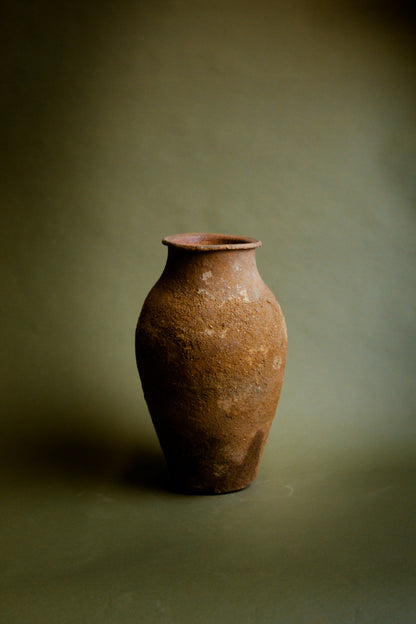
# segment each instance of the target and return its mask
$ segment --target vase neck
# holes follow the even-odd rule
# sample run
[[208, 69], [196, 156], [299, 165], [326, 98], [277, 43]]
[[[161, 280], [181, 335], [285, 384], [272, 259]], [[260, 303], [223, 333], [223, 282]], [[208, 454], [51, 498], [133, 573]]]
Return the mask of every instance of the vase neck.
[[198, 289], [209, 288], [231, 288], [237, 285], [244, 286], [251, 283], [256, 284], [263, 283], [257, 269], [255, 253], [255, 249], [208, 251], [194, 251], [173, 247], [169, 247], [166, 265], [163, 274], [163, 278], [186, 284], [188, 288], [193, 287]]

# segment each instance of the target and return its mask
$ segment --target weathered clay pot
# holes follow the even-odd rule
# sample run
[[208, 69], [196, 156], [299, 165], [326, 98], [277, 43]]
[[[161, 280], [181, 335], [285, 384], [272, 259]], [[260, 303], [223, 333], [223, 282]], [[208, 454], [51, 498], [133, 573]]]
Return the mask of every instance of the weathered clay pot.
[[136, 331], [136, 353], [138, 367], [146, 401], [175, 486], [188, 492], [223, 493], [246, 488], [256, 478], [260, 460], [278, 403], [284, 374], [287, 344], [286, 326], [279, 304], [258, 273], [254, 251], [262, 243], [252, 238], [213, 234], [192, 233], [169, 236], [161, 241], [168, 246], [168, 259], [162, 275], [147, 297], [140, 315]]

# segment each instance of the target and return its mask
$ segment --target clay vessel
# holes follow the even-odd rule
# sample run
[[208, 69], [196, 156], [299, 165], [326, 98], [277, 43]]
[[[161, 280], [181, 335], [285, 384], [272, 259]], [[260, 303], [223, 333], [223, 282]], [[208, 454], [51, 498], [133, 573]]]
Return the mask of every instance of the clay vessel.
[[136, 329], [136, 357], [145, 398], [176, 489], [189, 492], [224, 493], [244, 489], [256, 478], [260, 461], [280, 396], [286, 359], [287, 339], [285, 320], [275, 297], [260, 277], [256, 264], [255, 252], [262, 242], [252, 238], [214, 234], [189, 233], [169, 236], [162, 241], [168, 248], [167, 263], [161, 276], [145, 300]]

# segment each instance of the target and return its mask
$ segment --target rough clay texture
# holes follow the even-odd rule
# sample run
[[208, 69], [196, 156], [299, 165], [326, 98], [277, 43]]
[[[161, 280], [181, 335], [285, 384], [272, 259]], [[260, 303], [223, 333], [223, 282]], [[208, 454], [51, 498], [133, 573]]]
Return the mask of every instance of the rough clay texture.
[[136, 328], [136, 356], [145, 398], [174, 483], [178, 489], [191, 492], [222, 493], [238, 490], [248, 486], [256, 478], [259, 464], [279, 399], [285, 367], [287, 343], [286, 325], [279, 304], [258, 273], [255, 260], [255, 248], [235, 249], [230, 245], [223, 249], [186, 249], [170, 243], [167, 263], [163, 274], [146, 299]]

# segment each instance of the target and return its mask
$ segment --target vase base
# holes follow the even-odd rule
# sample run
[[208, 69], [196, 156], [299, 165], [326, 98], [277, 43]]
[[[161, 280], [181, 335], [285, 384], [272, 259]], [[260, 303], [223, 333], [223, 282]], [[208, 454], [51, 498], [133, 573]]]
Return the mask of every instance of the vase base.
[[170, 488], [175, 492], [179, 494], [183, 494], [193, 496], [202, 496], [219, 495], [223, 495], [235, 493], [249, 488], [252, 484], [251, 483], [243, 486], [239, 486], [231, 489], [222, 489], [210, 488], [206, 489], [181, 487], [180, 485], [172, 483]]
[[237, 483], [227, 482], [229, 483], [223, 482], [216, 483], [204, 482], [196, 483], [195, 481], [191, 482], [187, 482], [181, 479], [170, 478], [170, 487], [172, 491], [182, 494], [193, 495], [218, 495], [229, 494], [246, 489], [252, 485], [255, 480], [255, 478], [242, 482]]

